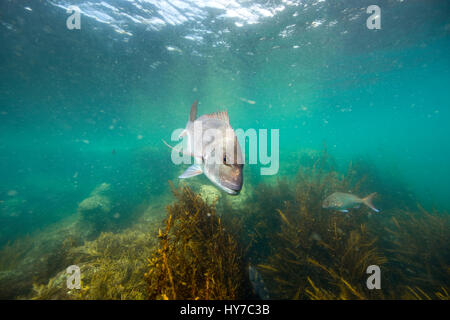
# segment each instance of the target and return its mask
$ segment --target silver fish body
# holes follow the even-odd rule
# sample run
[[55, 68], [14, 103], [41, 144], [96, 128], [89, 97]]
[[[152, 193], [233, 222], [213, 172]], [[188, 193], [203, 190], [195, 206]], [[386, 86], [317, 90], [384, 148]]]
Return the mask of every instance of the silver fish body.
[[335, 192], [330, 195], [323, 201], [322, 206], [323, 208], [336, 210], [344, 212], [348, 212], [348, 209], [359, 208], [361, 204], [364, 204], [376, 212], [380, 211], [374, 207], [372, 203], [372, 200], [376, 193], [372, 193], [365, 198], [361, 198], [355, 195], [349, 193]]
[[189, 178], [199, 174], [204, 173], [209, 180], [219, 188], [231, 195], [237, 195], [241, 191], [243, 183], [243, 160], [240, 145], [234, 131], [230, 125], [227, 112], [223, 111], [217, 113], [209, 114], [196, 118], [197, 110], [197, 102], [195, 101], [192, 106], [189, 119], [185, 129], [179, 136], [187, 138], [187, 148], [186, 153], [194, 157], [195, 164], [189, 167], [179, 178]]

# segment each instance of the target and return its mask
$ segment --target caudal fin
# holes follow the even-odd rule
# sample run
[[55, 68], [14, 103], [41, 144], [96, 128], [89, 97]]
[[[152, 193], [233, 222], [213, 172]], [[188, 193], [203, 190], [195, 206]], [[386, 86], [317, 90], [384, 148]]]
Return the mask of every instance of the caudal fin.
[[193, 103], [191, 108], [189, 120], [193, 122], [194, 121], [195, 121], [197, 113], [197, 106], [198, 102], [196, 99]]
[[372, 203], [373, 198], [375, 197], [377, 193], [375, 192], [370, 194], [369, 195], [362, 199], [362, 202], [374, 211], [377, 212], [379, 212], [379, 210], [374, 207]]

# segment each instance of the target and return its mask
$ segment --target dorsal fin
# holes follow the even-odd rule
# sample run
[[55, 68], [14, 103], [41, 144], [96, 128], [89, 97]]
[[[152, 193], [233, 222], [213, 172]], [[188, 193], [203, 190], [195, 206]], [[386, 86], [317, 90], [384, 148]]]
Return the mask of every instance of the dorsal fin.
[[191, 108], [189, 120], [193, 122], [194, 121], [195, 121], [197, 113], [197, 106], [198, 102], [196, 99], [193, 103]]
[[221, 111], [205, 115], [210, 118], [211, 118], [225, 121], [228, 125], [229, 123], [229, 119], [228, 115], [227, 110], [223, 109]]

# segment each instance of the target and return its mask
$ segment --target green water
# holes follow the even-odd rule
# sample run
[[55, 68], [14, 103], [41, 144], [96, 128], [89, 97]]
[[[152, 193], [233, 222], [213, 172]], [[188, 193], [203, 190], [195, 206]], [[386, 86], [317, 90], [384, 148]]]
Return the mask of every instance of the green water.
[[[117, 212], [124, 216], [123, 224], [131, 223], [127, 213], [170, 192], [168, 180], [178, 182], [177, 176], [188, 166], [176, 166], [170, 160], [170, 150], [160, 140], [170, 141], [172, 130], [185, 127], [192, 101], [199, 99], [199, 115], [227, 108], [233, 128], [279, 130], [279, 176], [294, 176], [298, 169], [296, 154], [326, 148], [344, 172], [350, 160], [363, 160], [376, 168], [380, 198], [378, 204], [383, 212], [383, 197], [391, 199], [406, 192], [427, 208], [449, 209], [450, 151], [450, 90], [450, 5], [448, 1], [376, 1], [381, 9], [381, 30], [368, 30], [366, 8], [375, 1], [121, 1], [2, 1], [0, 5], [0, 182], [0, 243], [5, 243], [75, 215], [79, 204], [102, 182], [111, 184]], [[68, 30], [66, 8], [73, 3], [81, 8], [81, 30]], [[259, 175], [260, 164], [244, 166], [245, 184], [269, 181], [274, 177]], [[209, 184], [205, 178], [194, 177], [195, 181]]]

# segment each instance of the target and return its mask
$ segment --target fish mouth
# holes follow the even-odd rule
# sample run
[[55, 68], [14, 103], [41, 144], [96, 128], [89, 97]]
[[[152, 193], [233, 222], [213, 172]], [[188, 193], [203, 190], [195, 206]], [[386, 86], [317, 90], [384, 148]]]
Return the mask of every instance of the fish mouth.
[[225, 183], [221, 184], [221, 188], [226, 192], [231, 195], [237, 195], [239, 194], [241, 190], [241, 186], [238, 186], [230, 184], [223, 184]]
[[234, 195], [239, 194], [242, 188], [243, 183], [243, 179], [241, 167], [228, 167], [222, 166], [219, 174], [218, 181], [222, 189], [229, 194]]
[[240, 192], [242, 188], [242, 184], [237, 184], [227, 181], [221, 181], [220, 186], [224, 191], [231, 195], [238, 195]]

